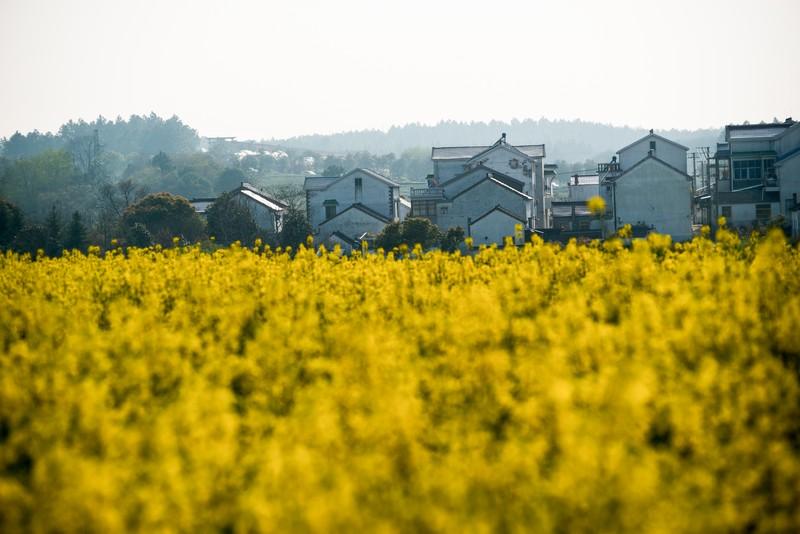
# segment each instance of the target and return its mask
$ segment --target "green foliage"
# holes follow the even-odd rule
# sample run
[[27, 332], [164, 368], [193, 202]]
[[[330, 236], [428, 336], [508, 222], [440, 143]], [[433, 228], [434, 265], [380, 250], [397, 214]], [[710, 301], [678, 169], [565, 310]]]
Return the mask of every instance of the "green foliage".
[[123, 223], [128, 228], [132, 228], [134, 224], [139, 223], [143, 225], [153, 237], [154, 242], [166, 246], [171, 245], [173, 237], [178, 237], [190, 242], [196, 241], [202, 238], [204, 234], [204, 224], [189, 203], [185, 198], [167, 193], [156, 193], [148, 195], [126, 209], [123, 216]]
[[0, 251], [10, 247], [23, 226], [24, 220], [22, 213], [18, 207], [12, 203], [4, 199], [0, 198]]
[[128, 245], [136, 247], [148, 247], [153, 245], [154, 241], [152, 236], [148, 230], [143, 224], [136, 222], [127, 230], [127, 239]]
[[290, 246], [296, 249], [298, 245], [306, 243], [307, 237], [313, 234], [313, 230], [306, 217], [302, 211], [295, 209], [289, 208], [284, 216], [283, 223], [279, 236], [279, 242], [282, 247]]
[[237, 240], [245, 244], [252, 243], [259, 231], [253, 216], [249, 209], [237, 200], [235, 191], [221, 194], [206, 211], [207, 231], [209, 236], [214, 236], [217, 243], [221, 245], [227, 245]]
[[27, 253], [35, 257], [39, 250], [45, 251], [48, 241], [48, 233], [45, 225], [35, 224], [31, 224], [24, 227], [19, 231], [13, 244], [13, 249], [18, 252], [23, 253]]
[[423, 218], [408, 218], [401, 222], [394, 222], [387, 224], [377, 237], [375, 246], [388, 251], [402, 244], [412, 247], [418, 244], [425, 249], [429, 249], [438, 246], [441, 240], [441, 233], [437, 226], [432, 223], [429, 219]]
[[3, 156], [14, 159], [35, 156], [45, 151], [65, 149], [72, 142], [91, 138], [96, 130], [103, 149], [125, 154], [140, 153], [148, 156], [154, 155], [161, 151], [168, 153], [178, 153], [194, 151], [199, 147], [199, 138], [196, 131], [182, 123], [178, 117], [174, 116], [166, 120], [152, 113], [148, 116], [133, 115], [127, 120], [118, 117], [115, 121], [110, 121], [101, 116], [89, 123], [82, 120], [69, 122], [63, 125], [56, 134], [34, 131], [26, 135], [16, 133], [8, 139], [3, 139]]
[[87, 244], [87, 230], [83, 222], [79, 212], [75, 211], [73, 214], [66, 230], [66, 234], [64, 238], [64, 248], [68, 250], [84, 250]]
[[229, 192], [241, 186], [241, 183], [247, 181], [247, 177], [240, 169], [234, 168], [227, 168], [215, 179], [215, 192], [220, 193]]
[[163, 151], [159, 151], [152, 159], [151, 162], [152, 165], [160, 169], [162, 173], [168, 172], [174, 168], [173, 162], [169, 156]]
[[378, 248], [382, 248], [386, 251], [389, 251], [399, 246], [403, 243], [403, 239], [402, 224], [399, 222], [391, 222], [385, 226], [377, 236], [375, 242], [375, 246]]
[[62, 252], [63, 248], [61, 236], [62, 225], [59, 214], [53, 205], [45, 223], [46, 237], [45, 252], [48, 257], [56, 257]]
[[447, 230], [441, 240], [441, 249], [446, 252], [455, 252], [465, 242], [465, 232], [463, 228], [459, 227], [454, 227]]

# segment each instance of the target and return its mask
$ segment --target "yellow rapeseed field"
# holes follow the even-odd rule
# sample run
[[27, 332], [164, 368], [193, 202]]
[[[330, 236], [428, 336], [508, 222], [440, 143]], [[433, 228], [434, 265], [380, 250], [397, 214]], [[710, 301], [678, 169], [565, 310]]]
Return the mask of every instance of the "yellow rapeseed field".
[[722, 230], [715, 241], [701, 237], [681, 246], [655, 235], [625, 247], [621, 241], [559, 247], [535, 240], [521, 248], [487, 249], [473, 256], [410, 252], [404, 257], [362, 256], [301, 249], [293, 259], [287, 252], [235, 246], [209, 253], [190, 247], [68, 254], [58, 259], [0, 256], [0, 531], [67, 532], [165, 531], [368, 532], [374, 531], [469, 532], [693, 532], [800, 531], [800, 252], [777, 235], [745, 242]]

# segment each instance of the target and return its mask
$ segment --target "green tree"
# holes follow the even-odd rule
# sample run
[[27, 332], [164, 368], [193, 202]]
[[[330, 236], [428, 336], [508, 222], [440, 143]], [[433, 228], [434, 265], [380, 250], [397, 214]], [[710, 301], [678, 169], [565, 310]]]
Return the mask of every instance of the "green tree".
[[279, 241], [281, 246], [291, 246], [296, 248], [300, 244], [304, 244], [308, 236], [313, 234], [313, 230], [304, 213], [297, 209], [289, 208], [284, 216], [283, 223], [279, 236]]
[[437, 226], [432, 223], [428, 218], [406, 218], [402, 224], [402, 241], [410, 247], [419, 244], [425, 249], [437, 246], [441, 238], [441, 234]]
[[215, 191], [220, 193], [225, 192], [229, 192], [239, 187], [241, 183], [247, 181], [247, 177], [240, 169], [232, 168], [228, 168], [221, 173], [216, 179], [215, 184]]
[[21, 210], [15, 205], [10, 202], [0, 198], [0, 250], [10, 248], [18, 234], [23, 227], [24, 220]]
[[144, 225], [137, 222], [132, 225], [127, 231], [127, 240], [129, 245], [142, 248], [151, 246], [154, 244], [153, 237]]
[[38, 250], [45, 250], [48, 241], [47, 230], [43, 225], [34, 224], [23, 227], [18, 233], [13, 245], [13, 249], [22, 253], [28, 253], [35, 257]]
[[66, 235], [64, 241], [64, 248], [70, 250], [84, 250], [87, 243], [87, 231], [79, 212], [75, 211], [67, 227]]
[[381, 231], [376, 238], [375, 245], [378, 248], [382, 248], [386, 251], [389, 251], [403, 243], [402, 230], [402, 224], [399, 222], [393, 222], [386, 225]]
[[191, 205], [185, 198], [167, 193], [162, 193], [149, 194], [126, 209], [123, 216], [123, 223], [126, 228], [132, 228], [134, 224], [139, 223], [143, 225], [153, 237], [154, 242], [166, 246], [170, 245], [173, 237], [179, 237], [191, 243], [202, 238], [204, 234], [204, 224]]
[[441, 239], [441, 249], [446, 252], [455, 252], [465, 240], [465, 234], [464, 229], [460, 227], [449, 228]]
[[237, 201], [235, 192], [223, 193], [207, 210], [206, 214], [208, 235], [215, 237], [217, 244], [226, 245], [238, 240], [244, 243], [251, 243], [257, 235], [258, 229], [254, 217], [248, 208]]
[[160, 151], [152, 158], [151, 163], [152, 165], [160, 169], [162, 173], [168, 172], [174, 168], [173, 162], [169, 156], [163, 151]]
[[55, 206], [53, 206], [45, 222], [46, 238], [45, 253], [51, 257], [56, 257], [62, 252], [63, 248], [61, 236], [61, 232], [62, 226], [61, 221]]

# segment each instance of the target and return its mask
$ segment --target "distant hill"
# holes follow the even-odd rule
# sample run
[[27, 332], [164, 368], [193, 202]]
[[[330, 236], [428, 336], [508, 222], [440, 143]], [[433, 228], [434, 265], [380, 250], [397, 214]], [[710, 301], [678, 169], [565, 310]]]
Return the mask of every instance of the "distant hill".
[[[432, 126], [415, 123], [391, 128], [387, 131], [373, 130], [352, 131], [327, 135], [307, 135], [281, 139], [271, 139], [271, 143], [287, 147], [333, 153], [364, 151], [378, 154], [393, 153], [399, 155], [405, 150], [422, 147], [457, 145], [488, 145], [505, 132], [511, 144], [545, 143], [548, 160], [583, 161], [589, 159], [600, 161], [607, 159], [617, 150], [646, 134], [647, 129], [574, 120], [525, 119], [512, 121], [468, 122], [444, 121]], [[706, 129], [702, 130], [660, 130], [656, 132], [693, 149], [699, 146], [713, 146], [720, 137], [721, 129]]]

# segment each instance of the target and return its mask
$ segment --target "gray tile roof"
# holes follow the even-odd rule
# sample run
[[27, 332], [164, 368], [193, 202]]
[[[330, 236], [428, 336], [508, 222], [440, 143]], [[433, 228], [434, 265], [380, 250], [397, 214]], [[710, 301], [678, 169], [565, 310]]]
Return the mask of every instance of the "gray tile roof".
[[[451, 160], [469, 159], [493, 147], [495, 145], [487, 145], [483, 146], [440, 147], [432, 147], [432, 160], [444, 160], [453, 159]], [[545, 145], [540, 145], [508, 145], [513, 147], [530, 157], [545, 157]]]

